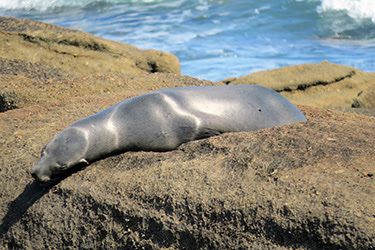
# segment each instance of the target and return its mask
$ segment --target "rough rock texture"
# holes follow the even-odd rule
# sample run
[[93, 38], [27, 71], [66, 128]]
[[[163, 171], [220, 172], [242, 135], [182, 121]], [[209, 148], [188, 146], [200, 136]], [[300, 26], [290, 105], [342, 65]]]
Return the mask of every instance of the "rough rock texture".
[[[87, 74], [54, 65], [47, 60], [3, 56], [0, 60], [1, 109], [0, 124], [0, 248], [11, 249], [230, 249], [375, 249], [375, 121], [373, 109], [349, 107], [359, 92], [369, 87], [373, 74], [344, 66], [325, 63], [287, 67], [272, 71], [260, 72], [256, 83], [261, 84], [263, 79], [293, 83], [280, 92], [299, 104], [329, 105], [349, 112], [343, 112], [302, 105], [298, 106], [308, 118], [307, 122], [246, 133], [230, 133], [184, 144], [171, 152], [128, 152], [101, 160], [82, 170], [77, 171], [53, 186], [43, 187], [33, 181], [29, 171], [38, 160], [41, 149], [55, 134], [72, 123], [127, 98], [164, 87], [220, 84], [170, 73], [115, 73]], [[40, 30], [41, 23], [17, 21], [19, 26], [12, 29], [29, 34]], [[63, 29], [61, 36], [76, 34], [73, 30]], [[71, 57], [72, 64], [81, 62], [79, 57]], [[44, 50], [31, 44], [32, 51]], [[25, 40], [19, 39], [20, 48], [26, 44]], [[62, 54], [56, 53], [56, 61], [62, 58]], [[16, 31], [0, 31], [0, 36], [7, 33]], [[366, 115], [353, 114], [353, 110]], [[324, 71], [328, 66], [331, 74]], [[232, 78], [227, 83], [234, 83]]]
[[169, 53], [153, 50], [142, 50], [134, 46], [124, 43], [107, 40], [81, 31], [65, 28], [50, 24], [35, 21], [6, 17], [0, 17], [0, 57], [11, 59], [21, 59], [30, 62], [41, 61], [47, 63], [55, 68], [61, 68], [68, 72], [74, 72], [78, 74], [105, 73], [111, 72], [124, 73], [159, 72], [163, 72], [180, 73], [180, 65], [178, 59], [173, 55]]
[[[66, 97], [88, 95], [114, 91], [125, 88], [128, 81], [134, 88], [131, 80], [119, 83], [115, 77], [110, 77], [114, 80], [104, 80], [100, 77], [95, 77], [100, 79], [86, 80], [91, 74], [110, 73], [120, 73], [133, 74], [162, 72], [180, 74], [180, 65], [178, 59], [173, 54], [154, 50], [142, 50], [131, 45], [100, 38], [84, 32], [35, 21], [4, 17], [0, 17], [0, 65], [1, 69], [0, 82], [0, 112], [16, 108], [20, 108], [35, 104], [65, 99]], [[149, 87], [160, 88], [175, 86], [172, 82], [155, 86], [155, 81], [142, 89], [150, 91]], [[135, 84], [138, 88], [143, 87]]]
[[238, 78], [232, 78], [224, 79], [223, 82], [227, 84], [259, 84], [273, 89], [279, 92], [292, 102], [298, 104], [311, 105], [321, 107], [344, 107], [349, 108], [359, 92], [373, 85], [375, 81], [375, 73], [364, 72], [348, 66], [334, 64], [326, 62], [316, 64], [306, 64], [283, 67], [278, 69], [262, 71]]
[[74, 72], [69, 73], [61, 69], [55, 68], [44, 62], [29, 62], [19, 59], [9, 60], [11, 59], [0, 58], [0, 112], [12, 109], [26, 107], [30, 105], [52, 103], [74, 97], [115, 92], [123, 90], [129, 90], [142, 92], [154, 90], [162, 88], [191, 85], [207, 85], [212, 84], [212, 82], [194, 79], [191, 77], [170, 73], [156, 73], [124, 74], [118, 73], [75, 76]]
[[368, 249], [375, 248], [375, 202], [374, 155], [375, 135], [373, 131], [375, 118], [307, 107], [300, 107], [309, 120], [308, 122], [249, 133], [233, 133], [188, 143], [173, 151], [163, 153], [149, 152], [130, 152], [102, 160], [70, 176], [50, 189], [43, 189], [30, 178], [29, 170], [38, 159], [40, 149], [56, 132], [76, 120], [131, 95], [126, 92], [99, 96], [74, 98], [54, 105], [32, 107], [0, 113], [1, 139], [1, 193], [0, 214], [2, 218], [0, 226], [0, 244], [10, 249], [19, 247], [30, 248], [65, 248], [74, 246], [83, 249], [100, 247], [159, 248], [167, 247], [187, 249], [206, 248], [228, 249], [239, 247], [271, 248], [286, 249], [291, 247], [296, 248]]
[[375, 85], [373, 85], [371, 86], [358, 94], [358, 96], [354, 101], [352, 105], [352, 107], [360, 108], [375, 109]]

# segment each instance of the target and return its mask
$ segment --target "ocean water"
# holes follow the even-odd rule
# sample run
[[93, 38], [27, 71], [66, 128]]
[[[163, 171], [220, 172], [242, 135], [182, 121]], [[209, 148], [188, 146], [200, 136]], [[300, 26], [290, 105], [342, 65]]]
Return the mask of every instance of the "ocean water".
[[125, 42], [144, 49], [156, 49], [171, 52], [180, 59], [183, 74], [215, 81], [229, 77], [242, 76], [257, 71], [276, 68], [283, 66], [306, 63], [326, 61], [352, 66], [365, 71], [375, 71], [375, 0], [265, 0], [261, 1], [249, 0], [106, 0], [99, 1], [90, 0], [0, 0], [0, 15], [38, 20], [85, 31], [104, 38]]

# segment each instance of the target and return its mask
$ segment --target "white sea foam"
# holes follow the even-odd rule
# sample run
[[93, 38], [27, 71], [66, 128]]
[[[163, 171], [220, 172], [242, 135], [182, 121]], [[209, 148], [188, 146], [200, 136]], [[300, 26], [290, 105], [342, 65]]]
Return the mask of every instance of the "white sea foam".
[[322, 4], [318, 7], [318, 11], [321, 12], [333, 10], [338, 10], [338, 11], [342, 10], [346, 11], [349, 16], [355, 19], [359, 19], [370, 18], [374, 23], [375, 21], [375, 1], [373, 0], [322, 0]]
[[63, 7], [67, 6], [76, 7], [83, 6], [90, 3], [92, 1], [88, 0], [77, 1], [75, 0], [4, 0], [0, 1], [0, 8], [10, 10], [18, 10], [16, 9], [44, 11], [53, 8]]
[[42, 12], [52, 9], [64, 7], [74, 8], [75, 7], [84, 7], [97, 2], [114, 4], [119, 3], [158, 3], [164, 0], [99, 0], [101, 1], [93, 0], [0, 0], [0, 9], [7, 10], [33, 10], [37, 11]]

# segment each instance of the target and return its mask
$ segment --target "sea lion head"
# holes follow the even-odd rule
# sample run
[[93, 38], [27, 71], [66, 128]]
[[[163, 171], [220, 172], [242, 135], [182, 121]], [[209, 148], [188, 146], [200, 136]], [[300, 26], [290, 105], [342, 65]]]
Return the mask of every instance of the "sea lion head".
[[68, 170], [77, 165], [83, 164], [88, 165], [88, 162], [85, 158], [85, 154], [87, 150], [88, 142], [87, 133], [81, 129], [68, 127], [55, 136], [52, 140], [48, 142], [41, 152], [41, 156], [39, 160], [31, 170], [31, 174], [39, 183], [46, 183], [50, 182]]

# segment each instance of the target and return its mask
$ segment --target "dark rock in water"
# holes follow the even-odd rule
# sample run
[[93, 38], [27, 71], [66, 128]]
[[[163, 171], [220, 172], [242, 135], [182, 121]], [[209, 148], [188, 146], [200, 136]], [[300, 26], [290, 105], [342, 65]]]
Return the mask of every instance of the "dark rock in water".
[[358, 93], [358, 96], [354, 101], [351, 107], [360, 108], [375, 109], [375, 85], [372, 85], [372, 86]]

